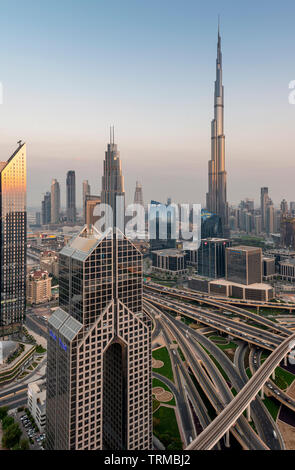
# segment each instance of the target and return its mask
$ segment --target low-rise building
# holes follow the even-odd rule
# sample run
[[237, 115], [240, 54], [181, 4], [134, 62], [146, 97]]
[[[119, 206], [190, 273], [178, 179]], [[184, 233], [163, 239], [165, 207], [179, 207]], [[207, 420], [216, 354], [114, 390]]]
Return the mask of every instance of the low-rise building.
[[40, 266], [41, 270], [46, 271], [50, 274], [51, 274], [56, 278], [60, 277], [59, 276], [59, 259], [57, 253], [54, 251], [46, 251], [42, 253], [40, 260]]
[[50, 301], [52, 297], [51, 289], [51, 285], [52, 279], [49, 275], [47, 271], [37, 270], [39, 271], [32, 271], [27, 277], [27, 299], [28, 303], [36, 305], [44, 303]]
[[246, 300], [269, 301], [274, 298], [274, 290], [270, 285], [262, 283], [255, 283], [246, 285], [244, 284], [236, 283], [222, 279], [217, 279], [209, 282], [209, 294], [222, 296], [227, 297], [233, 297], [233, 298]]
[[28, 398], [28, 407], [41, 433], [45, 431], [46, 421], [46, 379], [42, 379], [28, 384], [28, 390], [27, 394]]
[[152, 271], [164, 273], [172, 275], [181, 275], [187, 273], [185, 255], [182, 251], [175, 249], [167, 249], [165, 250], [157, 250], [152, 252]]
[[290, 282], [294, 282], [295, 280], [295, 260], [294, 258], [290, 258], [279, 262], [279, 275], [282, 279]]
[[276, 273], [275, 266], [275, 258], [263, 257], [262, 260], [262, 270], [263, 280], [266, 281], [271, 280], [275, 277]]

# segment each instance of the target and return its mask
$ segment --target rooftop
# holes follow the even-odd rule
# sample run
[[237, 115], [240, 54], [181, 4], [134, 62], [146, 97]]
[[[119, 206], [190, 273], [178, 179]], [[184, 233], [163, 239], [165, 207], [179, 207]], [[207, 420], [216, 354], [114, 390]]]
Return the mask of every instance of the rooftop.
[[261, 248], [257, 247], [250, 246], [238, 245], [240, 246], [228, 247], [227, 250], [233, 251], [231, 252], [238, 251], [255, 252], [259, 251], [260, 252], [262, 251]]

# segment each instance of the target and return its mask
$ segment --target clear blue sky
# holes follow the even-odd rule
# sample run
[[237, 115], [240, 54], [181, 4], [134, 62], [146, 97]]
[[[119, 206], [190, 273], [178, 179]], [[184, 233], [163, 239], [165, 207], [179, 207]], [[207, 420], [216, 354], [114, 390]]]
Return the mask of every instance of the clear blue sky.
[[80, 203], [82, 179], [89, 179], [94, 194], [100, 192], [103, 157], [111, 123], [116, 126], [116, 139], [120, 148], [128, 199], [132, 199], [137, 177], [143, 184], [145, 199], [165, 200], [168, 196], [180, 202], [203, 202], [207, 188], [207, 163], [210, 156], [210, 122], [213, 116], [213, 89], [215, 74], [217, 15], [221, 14], [222, 45], [224, 69], [226, 154], [228, 177], [228, 199], [235, 203], [246, 196], [258, 199], [260, 186], [269, 186], [275, 204], [282, 199], [295, 200], [295, 145], [294, 141], [295, 107], [288, 103], [288, 83], [295, 78], [295, 30], [294, 25], [295, 5], [293, 1], [214, 1], [206, 2], [195, 0], [45, 0], [0, 0], [0, 79], [4, 88], [4, 103], [0, 107], [0, 159], [5, 160], [14, 149], [16, 141], [21, 138], [28, 143], [28, 205], [37, 205], [55, 177], [61, 182], [64, 202], [65, 172], [70, 169], [76, 170], [78, 178], [77, 196]]

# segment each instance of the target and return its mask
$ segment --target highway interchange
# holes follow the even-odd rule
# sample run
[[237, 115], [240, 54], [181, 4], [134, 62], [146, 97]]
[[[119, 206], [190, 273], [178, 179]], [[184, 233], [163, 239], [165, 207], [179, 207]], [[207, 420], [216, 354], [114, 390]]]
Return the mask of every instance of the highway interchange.
[[[226, 304], [223, 299], [218, 299], [191, 291], [166, 287], [153, 283], [147, 283], [144, 288], [144, 303], [146, 312], [152, 317], [154, 325], [153, 339], [162, 334], [170, 355], [173, 371], [179, 370], [175, 387], [182, 393], [185, 388], [185, 398], [193, 408], [198, 417], [202, 432], [192, 433], [185, 432], [185, 444], [188, 449], [211, 449], [230, 445], [229, 431], [244, 449], [266, 449], [277, 450], [285, 448], [284, 440], [277, 425], [263, 402], [265, 390], [294, 412], [295, 408], [295, 401], [276, 386], [270, 377], [290, 350], [290, 343], [295, 341], [295, 336], [293, 331], [265, 317], [232, 304]], [[211, 334], [219, 334], [233, 340], [236, 344], [233, 361], [212, 341], [204, 333], [211, 330]], [[216, 418], [210, 418], [204, 403], [197, 391], [196, 381], [216, 413]], [[193, 329], [181, 320], [187, 319], [199, 326], [200, 330]], [[187, 419], [178, 408], [182, 425], [187, 430]], [[245, 357], [249, 357], [249, 365], [252, 376], [250, 380], [246, 370]], [[263, 351], [271, 354], [261, 366], [261, 356]], [[171, 345], [177, 343], [185, 360], [181, 359], [176, 347], [171, 350]], [[181, 389], [178, 388], [180, 375], [182, 379]], [[221, 426], [219, 422], [221, 416]]]

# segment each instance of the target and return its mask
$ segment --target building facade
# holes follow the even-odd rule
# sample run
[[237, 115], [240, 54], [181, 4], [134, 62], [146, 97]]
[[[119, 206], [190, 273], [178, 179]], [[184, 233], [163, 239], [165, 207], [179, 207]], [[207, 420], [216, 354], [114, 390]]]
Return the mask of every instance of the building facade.
[[53, 178], [51, 188], [51, 224], [55, 224], [59, 223], [60, 215], [60, 186], [57, 180]]
[[186, 266], [186, 262], [185, 253], [179, 250], [175, 249], [168, 249], [164, 250], [158, 250], [152, 252], [152, 270], [154, 271], [172, 275], [181, 275], [186, 274], [187, 271]]
[[259, 248], [248, 246], [238, 246], [234, 247], [226, 248], [226, 280], [236, 283], [249, 285], [247, 284], [262, 283], [262, 250]]
[[28, 384], [28, 390], [27, 394], [28, 398], [28, 408], [36, 423], [40, 431], [40, 432], [44, 432], [46, 427], [46, 380], [42, 379]]
[[49, 225], [51, 222], [51, 193], [47, 191], [42, 202], [42, 210], [41, 208], [42, 216], [42, 225]]
[[91, 193], [91, 189], [88, 180], [84, 180], [82, 186], [82, 194], [83, 212], [83, 218], [85, 225], [86, 223], [86, 199]]
[[107, 147], [107, 151], [105, 152], [104, 171], [102, 178], [102, 182], [101, 203], [109, 206], [112, 210], [112, 221], [107, 215], [106, 220], [107, 227], [118, 226], [123, 233], [125, 232], [125, 200], [124, 177], [122, 173], [122, 168], [120, 156], [117, 146], [115, 143], [114, 132], [114, 128], [111, 128], [110, 142]]
[[211, 124], [211, 159], [208, 165], [208, 192], [206, 198], [206, 209], [212, 213], [216, 214], [221, 218], [223, 234], [224, 238], [229, 236], [228, 217], [227, 190], [227, 174], [225, 168], [225, 146], [224, 123], [224, 88], [222, 82], [222, 66], [221, 37], [218, 29], [217, 61], [216, 59], [216, 75], [214, 99], [214, 118]]
[[0, 162], [0, 173], [1, 195], [0, 203], [1, 219], [0, 243], [1, 251], [1, 279], [0, 328], [0, 336], [9, 327], [14, 326], [17, 328], [24, 322], [26, 305], [26, 236], [27, 226], [26, 203], [26, 145], [20, 143], [18, 148], [6, 162]]
[[231, 241], [227, 239], [217, 238], [208, 238], [201, 240], [201, 244], [199, 249], [196, 253], [197, 259], [197, 271], [198, 275], [213, 278], [225, 277], [225, 256], [226, 248], [231, 246]]
[[66, 184], [66, 203], [67, 217], [67, 221], [70, 223], [75, 223], [76, 221], [76, 184], [75, 171], [68, 171], [67, 175]]
[[47, 271], [43, 271], [39, 270], [40, 271], [34, 271], [28, 274], [27, 279], [27, 301], [31, 304], [38, 305], [50, 301], [52, 296], [51, 289], [52, 278], [49, 275]]
[[151, 322], [143, 312], [142, 297], [143, 288], [142, 279], [142, 255], [124, 235], [117, 230], [112, 234], [103, 236], [93, 227], [85, 227], [60, 253], [60, 308], [56, 310], [49, 320], [48, 356], [47, 369], [47, 432], [46, 437], [48, 449], [91, 450], [137, 450], [152, 449], [152, 389]]

